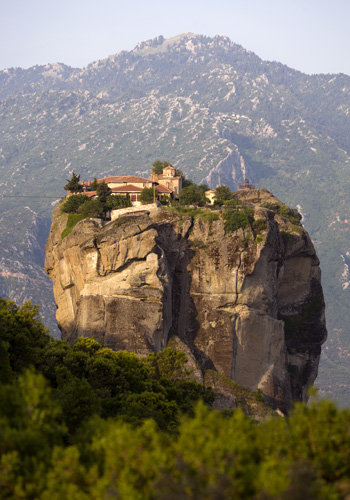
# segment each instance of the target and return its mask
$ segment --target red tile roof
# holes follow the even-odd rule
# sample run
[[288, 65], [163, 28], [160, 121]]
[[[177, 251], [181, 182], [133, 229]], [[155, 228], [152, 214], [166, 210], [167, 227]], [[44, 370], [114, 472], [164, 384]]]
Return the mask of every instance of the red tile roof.
[[173, 191], [165, 186], [161, 185], [156, 185], [155, 187], [158, 192], [163, 193], [172, 193]]
[[119, 192], [123, 193], [126, 192], [140, 192], [143, 190], [140, 187], [128, 184], [120, 186], [119, 186], [112, 188], [112, 193]]
[[[118, 187], [111, 188], [112, 193], [129, 193], [134, 192], [132, 193], [137, 193], [141, 192], [143, 188], [130, 184], [125, 184], [127, 185], [116, 186]], [[161, 185], [156, 185], [155, 188], [159, 193], [172, 193], [173, 191], [165, 186]], [[94, 197], [98, 194], [97, 193], [96, 191], [84, 191], [86, 192], [82, 193], [90, 198]]]
[[117, 182], [123, 182], [130, 183], [134, 182], [139, 183], [150, 182], [150, 179], [149, 179], [142, 177], [130, 175], [126, 176], [113, 176], [100, 179], [97, 181], [100, 182], [105, 181], [106, 183]]

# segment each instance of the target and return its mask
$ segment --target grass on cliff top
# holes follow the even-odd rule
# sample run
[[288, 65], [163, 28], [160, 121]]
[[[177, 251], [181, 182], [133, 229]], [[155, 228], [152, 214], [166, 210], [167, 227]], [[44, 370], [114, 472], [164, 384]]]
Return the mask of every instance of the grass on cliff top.
[[67, 223], [66, 227], [62, 233], [61, 234], [62, 241], [67, 235], [69, 235], [77, 223], [82, 220], [86, 218], [83, 214], [69, 214], [67, 219]]

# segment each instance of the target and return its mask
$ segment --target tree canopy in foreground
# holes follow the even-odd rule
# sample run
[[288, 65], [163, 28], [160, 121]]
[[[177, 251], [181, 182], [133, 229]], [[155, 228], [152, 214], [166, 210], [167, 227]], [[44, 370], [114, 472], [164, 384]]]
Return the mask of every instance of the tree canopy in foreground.
[[28, 303], [21, 307], [0, 298], [0, 477], [1, 497], [5, 499], [82, 500], [99, 499], [147, 500], [176, 499], [234, 499], [279, 500], [347, 499], [350, 493], [350, 410], [338, 410], [334, 402], [312, 400], [311, 405], [297, 404], [288, 418], [271, 417], [256, 424], [239, 409], [229, 412], [213, 411], [208, 405], [212, 400], [212, 392], [189, 379], [184, 354], [169, 349], [141, 360], [131, 353], [110, 351], [92, 339], [81, 338], [71, 347], [65, 342], [52, 339], [38, 317], [37, 308]]

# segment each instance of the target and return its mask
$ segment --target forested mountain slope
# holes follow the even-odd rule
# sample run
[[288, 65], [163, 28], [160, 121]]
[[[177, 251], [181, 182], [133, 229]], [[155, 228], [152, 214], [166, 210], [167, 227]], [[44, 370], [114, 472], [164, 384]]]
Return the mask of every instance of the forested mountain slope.
[[34, 236], [40, 248], [27, 252], [23, 246], [23, 235], [38, 222], [41, 234], [46, 234], [53, 202], [65, 193], [62, 188], [73, 169], [86, 179], [114, 174], [147, 173], [155, 159], [167, 159], [197, 182], [205, 181], [212, 186], [223, 183], [234, 189], [246, 176], [259, 187], [266, 187], [285, 203], [299, 208], [304, 217], [303, 223], [313, 240], [321, 261], [329, 336], [324, 352], [318, 384], [344, 404], [350, 404], [350, 372], [346, 365], [350, 356], [349, 269], [350, 250], [348, 240], [350, 216], [347, 197], [350, 185], [350, 77], [343, 75], [307, 75], [275, 62], [266, 62], [222, 36], [210, 38], [189, 33], [167, 40], [162, 37], [138, 44], [132, 52], [122, 52], [91, 64], [82, 70], [59, 64], [36, 66], [27, 70], [16, 68], [0, 72], [0, 136], [1, 270], [0, 293], [20, 301], [29, 297], [42, 304], [45, 319], [52, 328], [54, 305], [49, 295], [50, 285], [42, 273], [41, 262], [36, 255], [42, 253], [44, 236]]

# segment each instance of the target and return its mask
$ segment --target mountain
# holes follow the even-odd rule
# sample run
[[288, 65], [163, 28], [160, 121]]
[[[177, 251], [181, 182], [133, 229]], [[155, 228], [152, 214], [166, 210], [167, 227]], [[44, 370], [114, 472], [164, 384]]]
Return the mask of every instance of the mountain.
[[[321, 261], [329, 338], [324, 349], [318, 382], [323, 394], [328, 393], [342, 404], [350, 405], [350, 372], [347, 361], [350, 356], [350, 315], [348, 304], [350, 289], [350, 251], [348, 240], [350, 216], [347, 200], [350, 184], [350, 77], [346, 75], [307, 75], [276, 62], [267, 62], [223, 36], [211, 38], [188, 33], [166, 40], [162, 37], [138, 44], [132, 52], [124, 51], [81, 69], [70, 68], [62, 64], [51, 64], [28, 69], [12, 68], [0, 72], [0, 206], [2, 210], [1, 239], [0, 259], [4, 264], [0, 293], [6, 295], [16, 286], [15, 299], [33, 298], [42, 305], [45, 318], [49, 318], [54, 307], [48, 281], [41, 281], [42, 268], [31, 252], [20, 250], [22, 238], [31, 224], [23, 214], [24, 207], [35, 213], [43, 232], [47, 234], [52, 204], [64, 194], [63, 186], [73, 169], [85, 180], [114, 174], [147, 174], [155, 159], [168, 160], [196, 182], [206, 182], [212, 186], [223, 182], [233, 189], [247, 177], [258, 187], [267, 188], [288, 205], [297, 207], [303, 215], [303, 224], [311, 236]], [[23, 279], [16, 276], [18, 265], [24, 266]], [[42, 251], [42, 239], [38, 238], [38, 244]]]

